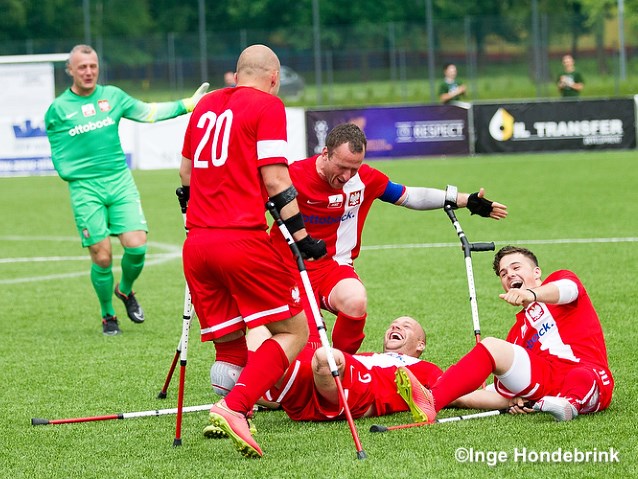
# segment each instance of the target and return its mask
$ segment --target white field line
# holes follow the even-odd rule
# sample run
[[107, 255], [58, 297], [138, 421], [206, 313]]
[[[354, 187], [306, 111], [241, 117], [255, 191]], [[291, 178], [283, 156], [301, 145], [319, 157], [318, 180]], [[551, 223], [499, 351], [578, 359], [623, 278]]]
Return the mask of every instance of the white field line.
[[[628, 237], [624, 238], [587, 238], [532, 240], [501, 240], [493, 242], [499, 245], [516, 245], [545, 244], [576, 244], [599, 243], [611, 243], [634, 242], [638, 242], [638, 237]], [[434, 248], [457, 247], [460, 245], [460, 241], [447, 243], [428, 243], [406, 244], [377, 245], [367, 246], [362, 246], [360, 250], [378, 250], [401, 249], [415, 249]]]
[[[174, 245], [149, 241], [148, 245], [167, 252], [163, 253], [148, 254], [144, 267], [160, 264], [177, 259], [181, 258], [181, 245]], [[0, 264], [55, 262], [66, 261], [85, 261], [90, 264], [90, 258], [88, 254], [81, 256], [66, 256], [36, 257], [0, 258]], [[82, 271], [8, 279], [0, 279], [0, 285], [5, 284], [14, 284], [70, 278], [84, 276], [88, 276], [90, 273], [88, 267]], [[77, 237], [41, 237], [19, 236], [2, 236], [0, 241], [14, 241], [31, 242], [44, 241], [53, 242], [78, 241]], [[113, 271], [117, 272], [121, 271], [121, 268], [114, 266]], [[121, 259], [121, 256], [114, 256], [114, 259]]]
[[[616, 237], [614, 238], [577, 238], [555, 239], [519, 240], [498, 241], [494, 242], [501, 245], [516, 244], [528, 245], [537, 244], [574, 244], [638, 242], [638, 237], [628, 237], [622, 238]], [[148, 245], [167, 251], [166, 253], [149, 254], [145, 266], [150, 266], [181, 258], [181, 245], [174, 245], [152, 242]], [[436, 248], [459, 247], [459, 242], [442, 243], [395, 244], [385, 245], [376, 245], [362, 246], [361, 250], [372, 251], [399, 249], [419, 249]], [[84, 256], [68, 256], [0, 258], [0, 264], [7, 264], [35, 262], [89, 261], [88, 254]], [[88, 269], [83, 271], [9, 279], [0, 279], [0, 284], [13, 284], [52, 280], [84, 276], [89, 274]], [[2, 236], [0, 241], [77, 241], [77, 237], [40, 237], [18, 236]], [[120, 267], [113, 267], [114, 272], [120, 271]], [[120, 259], [120, 256], [113, 259]]]
[[[28, 263], [47, 262], [85, 261], [89, 262], [90, 258], [88, 254], [81, 256], [61, 256], [39, 257], [28, 257], [6, 258], [0, 258], [0, 264]], [[165, 258], [172, 259], [175, 257], [175, 253], [156, 253], [154, 254], [147, 254], [145, 258]], [[113, 260], [121, 259], [123, 255], [113, 255]], [[181, 251], [179, 255], [181, 255]]]

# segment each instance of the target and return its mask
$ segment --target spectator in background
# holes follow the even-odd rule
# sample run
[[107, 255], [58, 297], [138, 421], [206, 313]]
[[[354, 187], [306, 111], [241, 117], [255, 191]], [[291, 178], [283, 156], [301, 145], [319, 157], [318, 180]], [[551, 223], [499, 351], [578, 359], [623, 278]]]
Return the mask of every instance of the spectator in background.
[[[54, 100], [45, 115], [46, 130], [51, 147], [53, 164], [60, 177], [68, 183], [76, 225], [83, 247], [87, 247], [92, 261], [90, 277], [101, 307], [103, 334], [111, 336], [121, 333], [112, 302], [113, 293], [123, 301], [130, 319], [135, 323], [143, 323], [144, 313], [132, 290], [133, 284], [142, 271], [145, 260], [148, 227], [141, 206], [139, 193], [126, 162], [118, 131], [118, 124], [122, 118], [149, 123], [173, 118], [190, 112], [209, 87], [208, 83], [202, 84], [192, 97], [177, 101], [158, 103], [145, 103], [130, 96], [115, 86], [98, 85], [99, 69], [98, 54], [89, 45], [77, 45], [71, 50], [66, 66], [66, 72], [72, 79], [72, 86]], [[112, 249], [110, 236], [117, 236], [124, 250], [121, 264], [122, 274], [120, 282], [114, 286], [114, 276], [112, 270]]]
[[459, 100], [466, 94], [466, 86], [457, 80], [457, 67], [452, 63], [447, 63], [444, 67], [444, 78], [439, 87], [439, 98], [442, 104], [446, 104], [454, 100]]
[[236, 86], [235, 73], [231, 71], [227, 71], [224, 75], [224, 81], [225, 87], [234, 87]]
[[562, 61], [564, 71], [559, 75], [557, 82], [558, 89], [562, 97], [578, 97], [583, 89], [584, 87], [584, 80], [582, 75], [575, 70], [575, 63], [573, 57], [568, 54], [563, 56]]

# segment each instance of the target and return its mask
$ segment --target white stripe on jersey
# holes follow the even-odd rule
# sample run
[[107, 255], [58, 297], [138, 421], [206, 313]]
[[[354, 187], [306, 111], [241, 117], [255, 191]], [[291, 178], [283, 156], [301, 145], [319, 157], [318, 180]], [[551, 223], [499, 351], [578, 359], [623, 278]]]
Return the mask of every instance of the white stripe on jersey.
[[287, 158], [288, 149], [287, 142], [284, 140], [262, 140], [257, 142], [257, 160], [280, 157]]
[[[352, 217], [345, 221], [340, 221], [337, 231], [337, 237], [335, 247], [335, 254], [333, 258], [337, 263], [350, 265], [353, 263], [352, 256], [352, 250], [357, 246], [358, 232], [358, 212], [363, 202], [365, 191], [365, 186], [358, 173], [343, 186], [344, 198], [344, 210], [341, 217]], [[359, 192], [360, 196], [357, 200], [354, 205], [350, 205], [351, 201], [351, 193]]]
[[526, 321], [536, 330], [536, 334], [526, 342], [533, 344], [526, 344], [520, 345], [531, 350], [536, 340], [540, 342], [542, 351], [548, 351], [551, 355], [576, 362], [580, 362], [580, 359], [575, 356], [571, 347], [564, 343], [555, 320], [547, 307], [544, 303], [534, 302], [526, 309], [525, 313]]
[[406, 354], [390, 353], [375, 353], [371, 355], [354, 355], [355, 359], [365, 366], [368, 370], [374, 367], [388, 368], [406, 366], [415, 364], [421, 361], [420, 359], [405, 355]]

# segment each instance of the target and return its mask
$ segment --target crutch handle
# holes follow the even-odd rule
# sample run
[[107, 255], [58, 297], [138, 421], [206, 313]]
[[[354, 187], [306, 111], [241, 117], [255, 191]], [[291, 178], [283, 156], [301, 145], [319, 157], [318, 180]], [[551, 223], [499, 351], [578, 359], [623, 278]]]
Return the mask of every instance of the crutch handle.
[[458, 220], [457, 219], [453, 208], [451, 204], [445, 204], [444, 206], [444, 210], [447, 215], [453, 223]]
[[182, 186], [176, 189], [176, 195], [178, 199], [182, 213], [186, 214], [188, 202], [190, 197], [190, 186]]
[[495, 250], [495, 246], [494, 242], [478, 242], [474, 243], [470, 243], [470, 250], [473, 251], [493, 251]]

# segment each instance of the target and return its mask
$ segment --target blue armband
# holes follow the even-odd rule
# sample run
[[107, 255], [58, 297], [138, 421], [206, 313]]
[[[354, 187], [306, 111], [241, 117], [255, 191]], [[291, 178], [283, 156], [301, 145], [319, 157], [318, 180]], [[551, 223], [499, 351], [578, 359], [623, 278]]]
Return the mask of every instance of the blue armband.
[[378, 198], [383, 201], [394, 204], [399, 200], [406, 190], [406, 186], [390, 181], [389, 180], [384, 193]]

